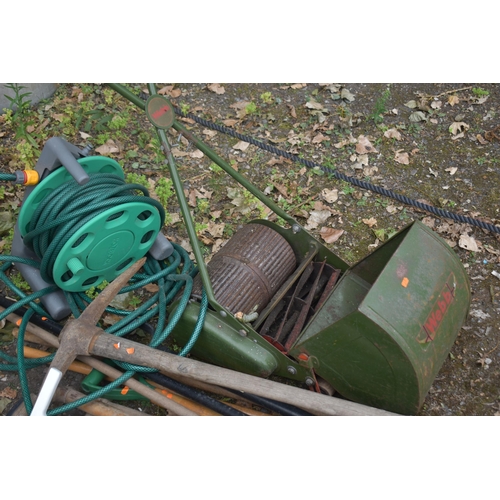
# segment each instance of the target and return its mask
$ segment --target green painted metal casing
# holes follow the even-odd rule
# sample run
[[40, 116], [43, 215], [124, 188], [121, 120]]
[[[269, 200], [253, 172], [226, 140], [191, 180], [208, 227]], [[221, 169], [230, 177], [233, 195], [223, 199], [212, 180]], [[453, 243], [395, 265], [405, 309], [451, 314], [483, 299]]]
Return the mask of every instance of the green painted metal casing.
[[413, 222], [368, 256], [350, 268], [343, 276], [324, 305], [311, 320], [289, 353], [293, 357], [306, 354], [313, 363], [316, 373], [331, 383], [341, 395], [351, 400], [398, 413], [412, 415], [418, 412], [433, 381], [448, 354], [465, 319], [470, 305], [470, 287], [466, 273], [458, 257], [444, 241], [420, 222]]

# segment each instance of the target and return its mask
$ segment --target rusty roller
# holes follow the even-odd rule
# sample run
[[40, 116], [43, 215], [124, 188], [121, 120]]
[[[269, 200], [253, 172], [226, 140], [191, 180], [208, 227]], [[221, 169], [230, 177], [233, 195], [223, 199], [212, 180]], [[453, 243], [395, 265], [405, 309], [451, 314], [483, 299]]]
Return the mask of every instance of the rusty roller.
[[[278, 232], [264, 225], [252, 223], [240, 229], [212, 259], [207, 266], [215, 297], [219, 303], [233, 313], [241, 312], [247, 314], [255, 312], [260, 313], [266, 306], [277, 291], [296, 268], [296, 259], [293, 249], [289, 244]], [[193, 289], [193, 296], [201, 297], [201, 279], [199, 275], [195, 278]]]

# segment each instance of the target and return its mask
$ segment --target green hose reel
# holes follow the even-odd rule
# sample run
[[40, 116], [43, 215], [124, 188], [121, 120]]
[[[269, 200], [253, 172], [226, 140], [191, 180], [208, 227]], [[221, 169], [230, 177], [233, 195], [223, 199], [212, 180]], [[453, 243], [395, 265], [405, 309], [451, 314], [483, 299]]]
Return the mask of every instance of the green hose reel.
[[[80, 292], [96, 286], [105, 281], [111, 281], [131, 265], [145, 255], [153, 244], [161, 228], [162, 222], [161, 217], [157, 210], [138, 196], [133, 201], [116, 205], [103, 211], [85, 223], [65, 241], [54, 262], [52, 273], [54, 282], [60, 289], [71, 292]], [[23, 238], [28, 234], [31, 221], [40, 204], [58, 188], [73, 178], [66, 168], [59, 168], [39, 183], [25, 201], [19, 215], [19, 229]], [[124, 179], [124, 174], [120, 164], [109, 158], [96, 156], [77, 160], [88, 174], [111, 174]]]

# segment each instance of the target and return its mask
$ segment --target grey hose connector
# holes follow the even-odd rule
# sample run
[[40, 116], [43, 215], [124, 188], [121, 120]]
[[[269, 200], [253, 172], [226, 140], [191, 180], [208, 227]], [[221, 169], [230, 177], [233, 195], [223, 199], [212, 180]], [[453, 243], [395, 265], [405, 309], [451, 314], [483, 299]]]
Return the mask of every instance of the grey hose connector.
[[24, 185], [25, 183], [25, 175], [23, 171], [15, 171], [16, 179], [14, 182], [14, 184], [19, 184]]

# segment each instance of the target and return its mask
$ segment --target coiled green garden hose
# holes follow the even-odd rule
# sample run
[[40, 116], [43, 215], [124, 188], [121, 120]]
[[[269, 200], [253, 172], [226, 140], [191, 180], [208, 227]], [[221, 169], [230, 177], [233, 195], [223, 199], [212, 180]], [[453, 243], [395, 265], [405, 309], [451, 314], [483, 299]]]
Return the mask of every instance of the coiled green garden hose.
[[[163, 207], [155, 200], [149, 198], [149, 194], [143, 186], [132, 184], [125, 184], [123, 180], [111, 174], [94, 174], [84, 187], [71, 181], [50, 193], [37, 207], [24, 239], [34, 250], [41, 262], [8, 255], [0, 255], [0, 280], [19, 298], [17, 302], [0, 313], [0, 321], [24, 304], [29, 307], [20, 325], [17, 344], [17, 357], [10, 356], [0, 351], [0, 371], [18, 371], [24, 403], [29, 414], [32, 408], [26, 370], [52, 362], [54, 354], [35, 360], [28, 360], [23, 357], [24, 334], [31, 315], [35, 312], [44, 316], [50, 316], [37, 301], [45, 295], [58, 290], [57, 286], [53, 285], [28, 295], [18, 288], [6, 274], [12, 264], [21, 263], [40, 269], [43, 278], [48, 282], [52, 281], [51, 270], [59, 251], [77, 229], [106, 209], [135, 199], [134, 191], [141, 191], [141, 201], [156, 207], [160, 213], [162, 224], [165, 216]], [[148, 284], [156, 283], [159, 290], [132, 312], [109, 306], [105, 311], [123, 317], [104, 331], [120, 337], [130, 334], [147, 321], [156, 318], [156, 329], [148, 345], [155, 348], [165, 342], [182, 315], [190, 299], [193, 279], [197, 271], [187, 252], [177, 244], [173, 243], [174, 252], [164, 261], [158, 261], [149, 255], [141, 273], [137, 273], [120, 292], [125, 293], [137, 290]], [[48, 411], [46, 415], [58, 415], [103, 396], [109, 391], [123, 384], [138, 372], [155, 372], [152, 368], [117, 362], [126, 371], [123, 375], [104, 387], [78, 400]], [[178, 355], [187, 356], [202, 330], [208, 306], [207, 296], [203, 291], [200, 308], [200, 313], [191, 338]], [[64, 292], [73, 315], [76, 319], [91, 301], [84, 292]], [[180, 294], [179, 303], [171, 318], [167, 318], [167, 308]]]

